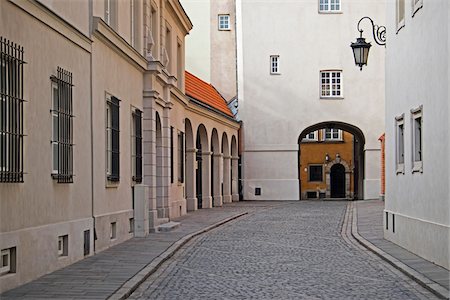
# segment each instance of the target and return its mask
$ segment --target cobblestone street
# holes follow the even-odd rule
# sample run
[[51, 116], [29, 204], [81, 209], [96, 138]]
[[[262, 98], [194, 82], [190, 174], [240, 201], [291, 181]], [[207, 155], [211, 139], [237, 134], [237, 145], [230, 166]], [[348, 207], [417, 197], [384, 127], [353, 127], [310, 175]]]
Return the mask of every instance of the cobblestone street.
[[350, 238], [340, 233], [345, 216], [347, 202], [325, 202], [294, 202], [253, 213], [199, 237], [186, 245], [135, 291], [130, 298], [135, 299], [434, 299], [433, 295], [399, 272], [352, 242]]

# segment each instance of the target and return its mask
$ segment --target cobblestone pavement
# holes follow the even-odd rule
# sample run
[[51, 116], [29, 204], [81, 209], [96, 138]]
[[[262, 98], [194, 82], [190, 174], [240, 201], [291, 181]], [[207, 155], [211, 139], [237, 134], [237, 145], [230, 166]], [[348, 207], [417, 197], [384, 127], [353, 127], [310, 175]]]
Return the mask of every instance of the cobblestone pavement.
[[434, 299], [433, 295], [373, 255], [349, 242], [341, 234], [341, 227], [346, 210], [346, 202], [302, 202], [288, 204], [257, 212], [221, 227], [192, 241], [185, 246], [170, 260], [166, 263], [131, 295], [130, 299], [373, 299]]

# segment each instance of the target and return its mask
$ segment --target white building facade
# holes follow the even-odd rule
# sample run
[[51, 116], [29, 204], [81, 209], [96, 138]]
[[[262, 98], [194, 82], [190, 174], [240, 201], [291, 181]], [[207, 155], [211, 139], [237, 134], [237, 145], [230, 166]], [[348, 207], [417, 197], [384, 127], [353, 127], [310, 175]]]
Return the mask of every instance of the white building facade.
[[[300, 200], [299, 163], [299, 140], [309, 132], [326, 128], [343, 129], [355, 135], [358, 151], [352, 164], [352, 171], [357, 173], [358, 180], [356, 197], [360, 199], [374, 199], [380, 196], [380, 148], [378, 139], [384, 131], [384, 47], [372, 47], [369, 64], [362, 72], [355, 66], [350, 44], [359, 34], [356, 27], [359, 20], [368, 14], [380, 26], [385, 23], [385, 1], [335, 1], [319, 0], [297, 1], [254, 1], [238, 0], [236, 4], [239, 119], [243, 120], [242, 145], [242, 193], [245, 200]], [[367, 34], [368, 41], [374, 43], [371, 38], [371, 25], [362, 21], [362, 28]], [[261, 28], [262, 23], [268, 25]]]
[[438, 265], [449, 268], [450, 203], [449, 182], [449, 171], [450, 161], [448, 157], [449, 147], [449, 62], [450, 48], [449, 27], [450, 4], [445, 0], [389, 1], [387, 12], [388, 44], [386, 55], [386, 198], [384, 220], [384, 233], [386, 238]]

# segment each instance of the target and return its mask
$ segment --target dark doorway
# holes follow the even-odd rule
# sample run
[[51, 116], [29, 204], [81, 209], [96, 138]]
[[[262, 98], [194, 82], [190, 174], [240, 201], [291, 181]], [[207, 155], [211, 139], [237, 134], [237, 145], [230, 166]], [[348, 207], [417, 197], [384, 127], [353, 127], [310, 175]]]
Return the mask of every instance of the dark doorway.
[[336, 164], [331, 167], [330, 178], [331, 198], [345, 198], [345, 169], [343, 165], [341, 164]]
[[197, 151], [196, 156], [197, 165], [196, 172], [196, 194], [198, 206], [198, 210], [202, 208], [202, 154], [202, 149], [201, 144], [200, 137], [201, 136], [197, 135], [196, 144]]

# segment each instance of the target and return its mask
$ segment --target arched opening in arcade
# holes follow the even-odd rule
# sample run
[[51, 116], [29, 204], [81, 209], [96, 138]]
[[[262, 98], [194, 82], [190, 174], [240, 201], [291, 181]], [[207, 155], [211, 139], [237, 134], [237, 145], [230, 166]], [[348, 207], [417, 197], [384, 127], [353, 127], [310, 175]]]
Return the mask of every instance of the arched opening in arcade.
[[346, 200], [363, 199], [364, 169], [364, 152], [365, 138], [363, 132], [356, 126], [342, 122], [330, 121], [315, 124], [304, 129], [301, 133], [298, 140], [298, 172], [300, 196], [300, 200], [323, 199], [337, 199]]

